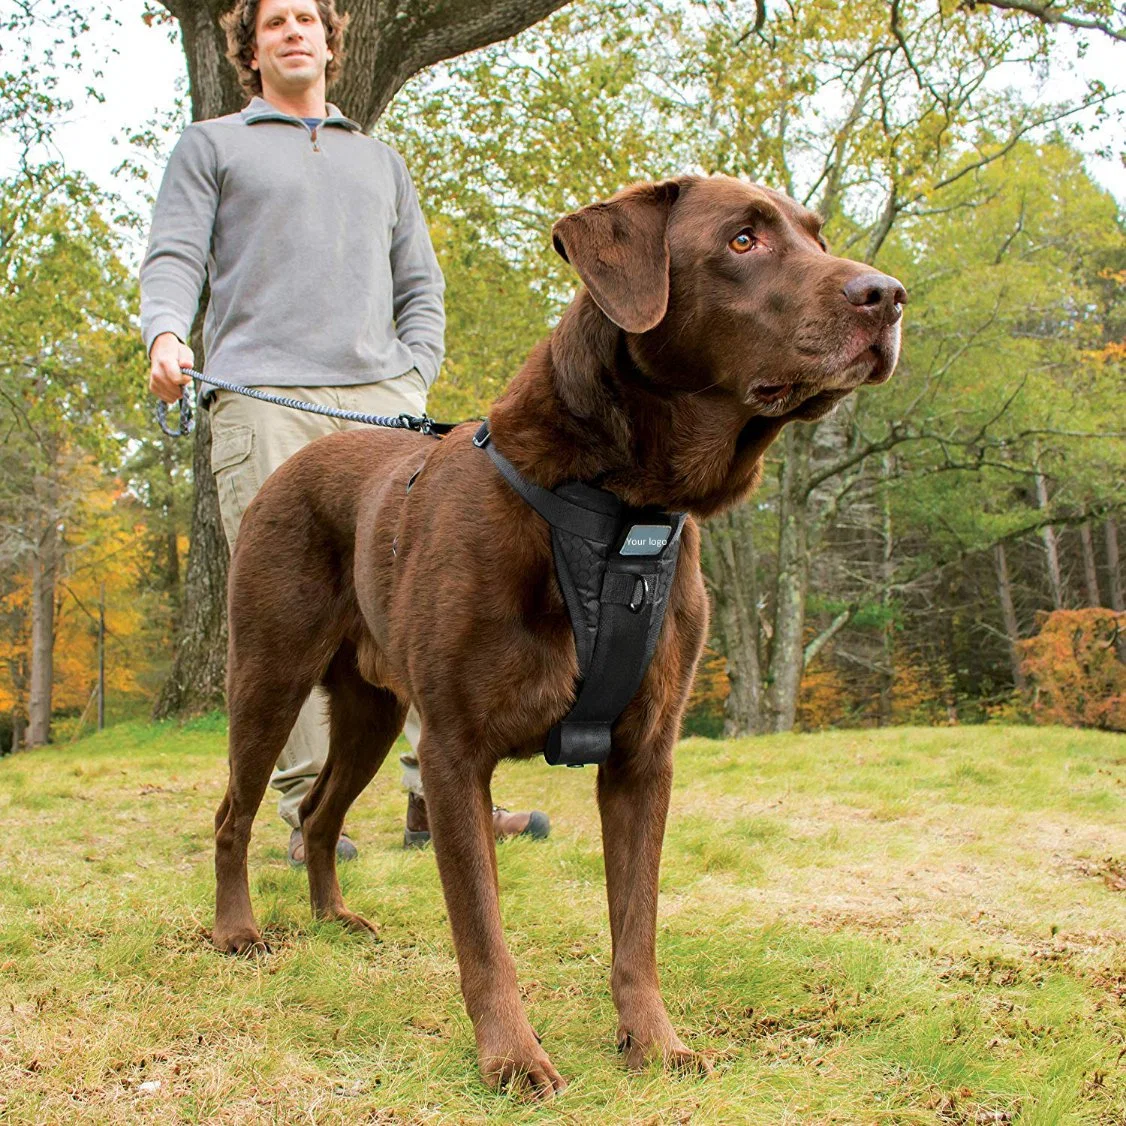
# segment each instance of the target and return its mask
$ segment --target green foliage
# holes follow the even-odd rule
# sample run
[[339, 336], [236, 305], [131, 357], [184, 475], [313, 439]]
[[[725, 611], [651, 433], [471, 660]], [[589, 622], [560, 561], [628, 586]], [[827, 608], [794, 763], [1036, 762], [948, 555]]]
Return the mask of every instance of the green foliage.
[[427, 410], [434, 417], [452, 421], [482, 415], [521, 365], [535, 343], [548, 332], [552, 307], [526, 264], [509, 260], [501, 249], [485, 240], [476, 226], [464, 216], [435, 213], [431, 210], [430, 231], [446, 282], [447, 354], [441, 377], [431, 392]]
[[1039, 145], [1021, 144], [957, 192], [971, 195], [944, 214], [911, 221], [898, 232], [887, 252], [910, 278], [911, 294], [905, 354], [896, 378], [883, 394], [861, 396], [856, 425], [869, 434], [898, 425], [921, 436], [895, 447], [895, 476], [886, 484], [898, 527], [925, 540], [924, 555], [910, 559], [913, 568], [987, 546], [1042, 519], [1032, 482], [1037, 471], [1051, 477], [1055, 511], [1126, 505], [1126, 445], [1121, 441], [1121, 365], [1093, 363], [1087, 354], [1110, 327], [1092, 264], [1126, 247], [1113, 200], [1090, 181], [1075, 152], [1057, 141]]
[[[11, 135], [21, 150], [21, 165], [27, 169], [38, 164], [37, 155], [50, 142], [59, 121], [73, 106], [73, 100], [63, 93], [65, 80], [83, 76], [82, 45], [94, 18], [98, 18], [92, 5], [82, 0], [23, 0], [0, 8], [0, 134]], [[96, 82], [104, 76], [98, 68], [85, 76]], [[111, 23], [116, 18], [106, 9], [99, 16]], [[86, 91], [88, 97], [100, 97], [92, 85]]]
[[[895, 626], [901, 615], [901, 610], [895, 603], [864, 602], [856, 606], [850, 618], [850, 628], [862, 630], [881, 630]], [[824, 614], [834, 617], [847, 610], [853, 605], [844, 600], [830, 596], [827, 597], [815, 592], [807, 599], [807, 610], [811, 615]]]
[[[116, 630], [135, 634], [143, 600], [121, 583], [133, 570], [136, 523], [116, 475], [127, 449], [127, 429], [137, 418], [136, 374], [142, 354], [133, 321], [137, 287], [120, 257], [121, 236], [102, 216], [103, 197], [86, 180], [50, 165], [24, 171], [0, 186], [0, 608], [1, 702], [15, 714], [26, 714], [26, 689], [35, 669], [51, 667], [70, 695], [59, 703], [85, 702], [96, 672], [89, 622], [101, 578], [108, 578], [115, 603], [111, 608], [111, 638], [124, 645]], [[134, 640], [133, 652], [112, 658], [113, 687], [135, 687], [132, 670], [150, 654]], [[53, 607], [37, 635], [34, 629], [38, 607]], [[52, 657], [56, 641], [66, 649]]]
[[120, 423], [135, 407], [135, 372], [141, 351], [131, 319], [136, 300], [136, 283], [120, 258], [121, 236], [103, 219], [97, 190], [83, 178], [50, 164], [0, 184], [0, 390], [11, 424], [4, 438], [6, 451], [20, 441], [19, 461], [30, 468], [28, 459], [48, 458], [62, 448], [78, 448], [102, 460], [110, 460], [121, 445]]
[[481, 413], [515, 373], [573, 291], [573, 273], [551, 249], [549, 231], [556, 218], [629, 182], [654, 175], [659, 161], [670, 174], [678, 168], [673, 155], [661, 152], [659, 117], [656, 132], [649, 105], [636, 99], [640, 63], [634, 58], [652, 33], [648, 19], [660, 14], [649, 6], [649, 18], [637, 4], [596, 4], [566, 9], [518, 39], [457, 60], [408, 84], [379, 122], [378, 130], [404, 154], [422, 199], [447, 284], [448, 359], [431, 398], [431, 414], [456, 417]]

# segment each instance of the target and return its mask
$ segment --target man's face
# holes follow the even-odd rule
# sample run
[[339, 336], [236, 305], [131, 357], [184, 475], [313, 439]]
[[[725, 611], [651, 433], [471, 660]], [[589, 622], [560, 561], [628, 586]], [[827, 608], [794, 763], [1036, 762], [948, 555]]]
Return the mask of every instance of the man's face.
[[324, 80], [325, 69], [329, 58], [324, 27], [314, 0], [261, 0], [257, 15], [255, 52], [251, 66], [261, 74], [264, 91], [271, 90], [287, 94], [299, 93]]

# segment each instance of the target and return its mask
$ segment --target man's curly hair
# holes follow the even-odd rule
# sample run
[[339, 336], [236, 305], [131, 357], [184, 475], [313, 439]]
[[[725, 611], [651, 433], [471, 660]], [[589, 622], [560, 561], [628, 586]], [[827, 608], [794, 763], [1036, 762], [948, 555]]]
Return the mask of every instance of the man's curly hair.
[[[261, 0], [238, 0], [233, 8], [220, 18], [227, 38], [227, 58], [235, 68], [244, 91], [253, 96], [263, 94], [260, 72], [249, 66], [254, 56], [256, 37], [256, 22]], [[335, 0], [315, 0], [326, 35], [327, 47], [333, 53], [326, 66], [326, 82], [329, 86], [340, 74], [344, 58], [344, 33], [350, 17], [337, 11]]]

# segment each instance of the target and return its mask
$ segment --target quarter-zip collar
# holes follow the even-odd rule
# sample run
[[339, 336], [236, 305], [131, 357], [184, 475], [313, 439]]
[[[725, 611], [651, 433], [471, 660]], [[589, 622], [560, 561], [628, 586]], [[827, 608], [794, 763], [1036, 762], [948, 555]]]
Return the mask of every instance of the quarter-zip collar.
[[[277, 121], [295, 124], [307, 129], [305, 122], [298, 116], [287, 114], [277, 109], [260, 96], [256, 96], [241, 112], [244, 124], [251, 125], [266, 121]], [[331, 125], [362, 133], [362, 127], [355, 121], [343, 115], [337, 107], [331, 104], [326, 104], [327, 115], [320, 123], [319, 128]]]

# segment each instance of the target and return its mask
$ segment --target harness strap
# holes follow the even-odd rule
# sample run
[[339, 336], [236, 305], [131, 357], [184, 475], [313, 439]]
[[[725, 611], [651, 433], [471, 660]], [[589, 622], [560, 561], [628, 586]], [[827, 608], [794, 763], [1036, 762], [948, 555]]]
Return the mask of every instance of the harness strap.
[[575, 701], [569, 713], [549, 732], [544, 754], [549, 764], [575, 766], [604, 763], [612, 748], [612, 727], [638, 691], [654, 653], [668, 603], [685, 515], [632, 509], [607, 492], [574, 482], [549, 491], [527, 480], [491, 443], [487, 421], [478, 431], [473, 444], [485, 449], [509, 485], [551, 526], [556, 573], [571, 620], [579, 662]]
[[[472, 442], [479, 448], [484, 448], [503, 477], [516, 492], [551, 525], [587, 539], [606, 541], [612, 537], [618, 526], [617, 512], [604, 514], [580, 506], [527, 480], [491, 442], [487, 420], [478, 430]], [[613, 498], [619, 510], [620, 502]]]

